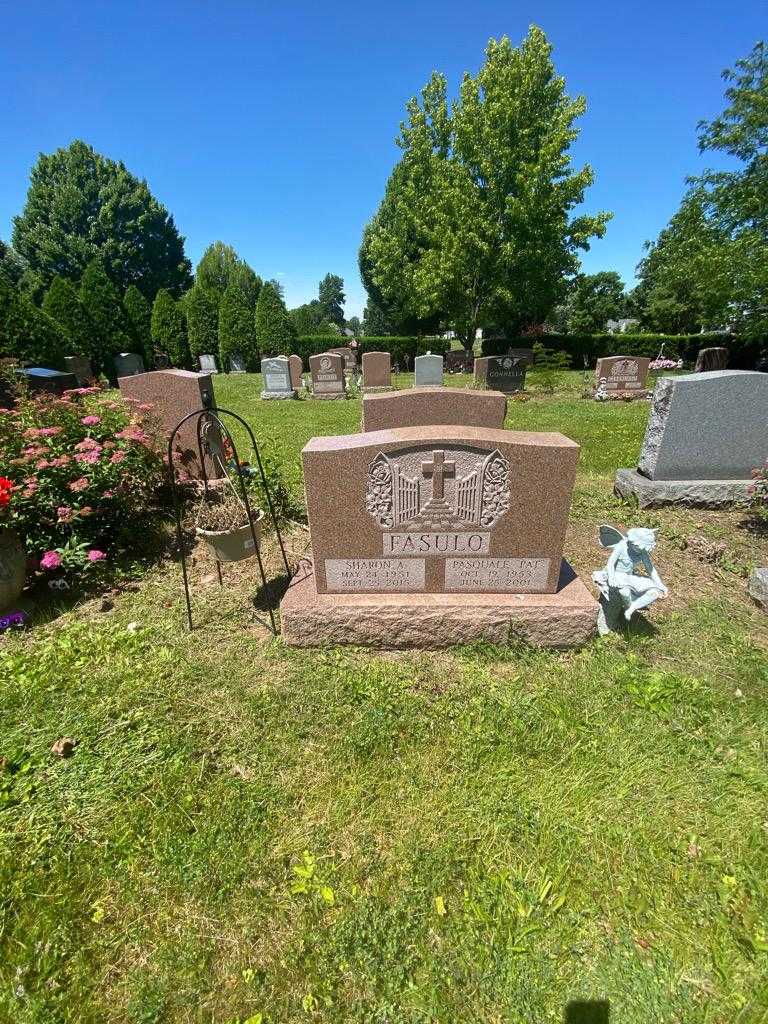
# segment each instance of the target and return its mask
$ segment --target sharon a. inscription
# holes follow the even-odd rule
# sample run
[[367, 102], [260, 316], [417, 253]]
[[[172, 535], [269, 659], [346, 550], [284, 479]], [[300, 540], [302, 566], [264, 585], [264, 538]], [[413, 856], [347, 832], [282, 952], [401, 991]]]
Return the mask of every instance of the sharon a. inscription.
[[389, 558], [380, 559], [326, 559], [324, 564], [328, 589], [340, 591], [421, 591], [425, 588], [425, 560]]

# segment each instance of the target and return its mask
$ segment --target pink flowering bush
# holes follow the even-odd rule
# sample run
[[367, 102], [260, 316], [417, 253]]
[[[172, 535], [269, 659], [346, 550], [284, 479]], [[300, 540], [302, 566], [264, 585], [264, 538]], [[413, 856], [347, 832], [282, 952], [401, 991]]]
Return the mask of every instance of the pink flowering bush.
[[92, 387], [66, 392], [63, 396], [22, 394], [13, 410], [0, 409], [0, 474], [11, 483], [13, 499], [0, 505], [0, 525], [10, 525], [20, 533], [29, 556], [36, 561], [42, 573], [62, 576], [90, 572], [113, 557], [154, 507], [155, 496], [163, 478], [162, 446], [157, 436], [122, 398], [108, 397], [101, 389]]

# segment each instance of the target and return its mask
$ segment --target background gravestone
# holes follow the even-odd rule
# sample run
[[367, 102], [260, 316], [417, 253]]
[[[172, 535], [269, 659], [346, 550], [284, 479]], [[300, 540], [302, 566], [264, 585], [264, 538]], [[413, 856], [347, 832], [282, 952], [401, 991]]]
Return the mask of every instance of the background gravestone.
[[346, 389], [344, 373], [344, 361], [341, 355], [337, 353], [328, 352], [311, 356], [309, 361], [312, 381], [312, 389], [313, 397], [320, 399], [341, 399], [346, 398]]
[[598, 359], [596, 367], [596, 381], [598, 386], [605, 377], [605, 389], [609, 398], [641, 397], [645, 391], [650, 359], [645, 357], [623, 356], [612, 356]]
[[303, 385], [303, 361], [299, 355], [294, 354], [289, 357], [289, 363], [291, 378], [291, 385], [295, 390], [300, 391]]
[[114, 362], [116, 377], [119, 378], [145, 373], [145, 369], [142, 357], [135, 353], [120, 353], [114, 357]]
[[511, 355], [481, 357], [475, 360], [474, 374], [476, 383], [483, 385], [491, 389], [510, 394], [524, 390], [526, 369], [527, 363]]
[[215, 356], [211, 354], [201, 354], [199, 357], [199, 364], [201, 373], [213, 374], [218, 372], [217, 364]]
[[391, 357], [389, 352], [365, 352], [362, 357], [363, 385], [364, 391], [386, 391], [391, 390]]
[[727, 369], [727, 366], [729, 353], [727, 348], [723, 347], [712, 347], [702, 349], [698, 352], [695, 365], [695, 372], [704, 372]]
[[[151, 427], [159, 425], [167, 444], [172, 430], [185, 416], [202, 408], [216, 409], [216, 405], [212, 379], [211, 375], [176, 369], [168, 369], [122, 378], [118, 381], [121, 394], [136, 405], [149, 405], [151, 409], [137, 410], [137, 414]], [[198, 455], [197, 434], [197, 417], [192, 417], [181, 429], [177, 435], [177, 443], [175, 463], [183, 467], [192, 478], [201, 478], [203, 474]], [[212, 458], [206, 457], [206, 468], [210, 479], [219, 478], [223, 474]]]
[[621, 496], [636, 496], [642, 506], [674, 503], [713, 506], [748, 500], [752, 470], [764, 463], [768, 449], [768, 376], [754, 371], [725, 370], [662, 378], [657, 384], [637, 470], [619, 469], [614, 487]]
[[392, 428], [439, 424], [450, 424], [498, 429], [503, 429], [507, 408], [506, 396], [498, 392], [442, 387], [426, 387], [381, 394], [364, 395], [362, 406], [362, 431], [387, 430]]
[[41, 367], [28, 367], [14, 371], [26, 382], [29, 391], [36, 392], [40, 391], [61, 394], [65, 391], [78, 387], [78, 381], [74, 374]]
[[261, 369], [264, 385], [261, 395], [262, 400], [277, 399], [293, 399], [298, 396], [292, 386], [289, 362], [288, 357], [282, 357], [266, 358], [261, 360]]
[[346, 373], [354, 373], [357, 367], [357, 363], [355, 350], [348, 346], [327, 349], [329, 353], [340, 355], [344, 361], [344, 369]]
[[90, 360], [82, 356], [65, 356], [64, 361], [65, 371], [69, 373], [74, 374], [80, 386], [84, 386], [94, 379], [94, 376]]
[[444, 358], [444, 370], [449, 373], [466, 372], [472, 372], [474, 358], [473, 353], [464, 349], [452, 349], [445, 353]]
[[442, 386], [443, 368], [443, 359], [441, 355], [437, 354], [428, 353], [424, 355], [417, 356], [414, 361], [414, 387], [437, 386]]
[[246, 366], [244, 358], [239, 354], [233, 354], [230, 358], [230, 372], [235, 373], [246, 373]]

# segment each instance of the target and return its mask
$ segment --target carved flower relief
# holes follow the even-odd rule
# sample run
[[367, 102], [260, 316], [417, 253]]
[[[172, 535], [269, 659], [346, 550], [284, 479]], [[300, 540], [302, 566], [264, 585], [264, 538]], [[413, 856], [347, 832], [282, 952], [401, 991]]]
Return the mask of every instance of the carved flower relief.
[[509, 508], [510, 504], [509, 483], [509, 467], [505, 459], [500, 455], [496, 455], [486, 464], [483, 479], [483, 496], [480, 523], [484, 526], [489, 526], [496, 522]]
[[392, 478], [390, 466], [385, 458], [381, 453], [374, 461], [369, 470], [366, 503], [367, 510], [383, 527], [392, 527], [394, 523]]

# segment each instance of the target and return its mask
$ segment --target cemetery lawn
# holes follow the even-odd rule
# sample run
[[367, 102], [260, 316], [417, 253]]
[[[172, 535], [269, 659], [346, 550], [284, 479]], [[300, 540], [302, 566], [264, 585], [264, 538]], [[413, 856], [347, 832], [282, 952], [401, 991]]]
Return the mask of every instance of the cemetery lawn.
[[[0, 1020], [23, 1024], [206, 1022], [418, 1024], [560, 1022], [572, 1000], [606, 1000], [612, 1024], [755, 1024], [768, 1020], [768, 620], [746, 596], [745, 577], [753, 564], [768, 564], [768, 539], [743, 513], [636, 511], [611, 496], [612, 474], [638, 457], [648, 405], [582, 401], [580, 373], [560, 376], [556, 392], [510, 404], [508, 427], [561, 430], [584, 446], [566, 553], [583, 577], [602, 564], [595, 531], [601, 522], [661, 527], [657, 563], [672, 592], [629, 637], [598, 639], [581, 651], [558, 653], [479, 646], [435, 653], [375, 654], [357, 649], [295, 651], [270, 638], [254, 614], [255, 575], [250, 564], [228, 569], [222, 592], [204, 560], [192, 567], [198, 631], [185, 632], [179, 568], [165, 560], [127, 572], [104, 612], [99, 597], [53, 611], [31, 634], [0, 638]], [[259, 402], [260, 378], [245, 376], [217, 380], [218, 402], [243, 414], [299, 483], [298, 454], [309, 436], [356, 431], [360, 402]], [[57, 758], [48, 751], [60, 736], [77, 740], [71, 758]], [[303, 552], [309, 537], [299, 525], [288, 537], [293, 555]]]

